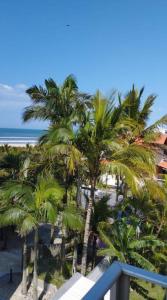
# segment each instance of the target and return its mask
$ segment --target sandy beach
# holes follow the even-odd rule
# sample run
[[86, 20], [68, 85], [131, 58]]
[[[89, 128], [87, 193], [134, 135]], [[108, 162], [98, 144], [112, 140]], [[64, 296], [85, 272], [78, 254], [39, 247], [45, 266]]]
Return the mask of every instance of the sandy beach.
[[33, 147], [34, 146], [37, 144], [39, 138], [42, 134], [42, 130], [23, 129], [7, 128], [0, 128], [0, 147], [6, 145], [13, 147], [25, 147], [28, 145]]
[[20, 143], [18, 142], [19, 143], [13, 142], [8, 142], [2, 143], [1, 141], [0, 146], [1, 147], [7, 145], [13, 147], [22, 147], [20, 148], [25, 147], [28, 145], [34, 147], [37, 143], [37, 141], [35, 141], [33, 142]]

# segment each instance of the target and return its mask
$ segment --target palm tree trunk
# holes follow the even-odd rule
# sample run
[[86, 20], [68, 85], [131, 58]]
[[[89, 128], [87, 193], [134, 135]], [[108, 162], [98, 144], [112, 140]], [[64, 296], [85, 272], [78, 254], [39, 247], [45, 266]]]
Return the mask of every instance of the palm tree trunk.
[[78, 238], [74, 237], [74, 249], [73, 256], [72, 271], [72, 275], [76, 273], [77, 269], [77, 239]]
[[51, 224], [50, 238], [50, 245], [52, 245], [54, 241], [54, 234], [55, 228], [55, 224]]
[[38, 228], [35, 229], [34, 242], [34, 264], [33, 279], [33, 300], [38, 300], [38, 280], [37, 267], [38, 251]]
[[124, 200], [127, 198], [128, 191], [128, 187], [126, 183], [125, 182], [123, 194]]
[[23, 249], [23, 266], [22, 281], [22, 294], [25, 295], [27, 294], [27, 244], [26, 237], [24, 238]]
[[94, 185], [92, 180], [91, 187], [91, 196], [90, 196], [88, 205], [86, 219], [85, 224], [84, 239], [83, 244], [82, 259], [81, 270], [81, 274], [85, 275], [86, 273], [87, 262], [88, 244], [89, 236], [90, 226], [92, 210], [93, 205], [94, 201], [95, 182], [94, 180]]
[[66, 233], [66, 229], [63, 225], [62, 228], [62, 236], [61, 251], [61, 272], [63, 275], [65, 263], [65, 243]]
[[96, 263], [96, 258], [97, 254], [96, 251], [97, 253], [96, 248], [96, 242], [97, 238], [95, 234], [93, 237], [92, 253], [92, 265], [91, 269], [93, 269], [94, 268]]
[[77, 192], [76, 194], [77, 204], [79, 208], [81, 205], [81, 184], [79, 175], [79, 171], [78, 173], [77, 180]]
[[68, 183], [69, 177], [68, 173], [68, 169], [66, 169], [65, 185], [65, 193], [63, 199], [64, 204], [66, 204], [68, 199], [68, 186], [69, 188]]
[[116, 183], [117, 181], [116, 185], [117, 183], [116, 190], [116, 202], [118, 202], [119, 192], [119, 175], [116, 175]]
[[157, 239], [158, 238], [162, 228], [164, 224], [164, 220], [163, 219], [160, 223], [160, 227], [159, 225], [156, 235]]

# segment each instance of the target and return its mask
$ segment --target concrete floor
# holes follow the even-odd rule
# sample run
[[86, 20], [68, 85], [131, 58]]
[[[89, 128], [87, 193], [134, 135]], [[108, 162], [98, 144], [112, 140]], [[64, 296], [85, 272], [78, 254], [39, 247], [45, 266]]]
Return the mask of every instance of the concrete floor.
[[[7, 300], [12, 299], [14, 300], [13, 296], [17, 289], [20, 284], [21, 280], [21, 275], [18, 275], [14, 274], [13, 277], [13, 282], [11, 283], [9, 283], [9, 277], [10, 276], [6, 275], [0, 278], [0, 300]], [[15, 300], [22, 300], [18, 298], [17, 298], [15, 298]], [[25, 298], [21, 298], [23, 299]]]
[[[7, 230], [7, 246], [5, 250], [0, 250], [0, 300], [32, 300], [32, 284], [30, 286], [27, 297], [23, 296], [21, 293], [21, 279], [22, 257], [22, 246], [23, 240], [19, 237], [17, 233], [10, 231], [12, 230]], [[39, 280], [39, 299], [48, 299], [48, 300], [52, 299], [56, 291], [57, 290], [55, 286], [50, 285], [48, 289], [46, 295], [44, 292], [43, 281]], [[40, 234], [44, 242], [48, 243], [50, 239], [50, 225], [41, 226], [40, 230]], [[9, 283], [9, 272], [12, 267], [13, 273], [18, 273], [13, 275], [13, 283]], [[30, 245], [33, 244], [33, 240], [34, 236], [32, 232], [28, 238], [28, 242]]]

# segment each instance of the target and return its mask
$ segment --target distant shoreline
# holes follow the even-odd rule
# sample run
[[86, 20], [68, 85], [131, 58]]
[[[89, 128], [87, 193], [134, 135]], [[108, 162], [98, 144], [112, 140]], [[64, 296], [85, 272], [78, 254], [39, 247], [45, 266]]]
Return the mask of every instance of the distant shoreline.
[[1, 143], [3, 144], [0, 143], [0, 147], [5, 147], [3, 146], [7, 145], [11, 147], [17, 147], [24, 148], [28, 145], [33, 147], [37, 145], [37, 141], [36, 143], [28, 143], [27, 141], [26, 145], [24, 142], [24, 144], [18, 143], [13, 144], [15, 143], [3, 143], [5, 144]]
[[26, 147], [26, 145], [34, 146], [37, 144], [40, 137], [44, 132], [43, 130], [35, 129], [24, 129], [6, 128], [0, 128], [0, 147], [3, 146], [7, 145], [13, 147]]
[[47, 129], [43, 129], [33, 128], [35, 129], [29, 128], [21, 128], [7, 127], [0, 127], [0, 130], [19, 130], [34, 131], [44, 131]]

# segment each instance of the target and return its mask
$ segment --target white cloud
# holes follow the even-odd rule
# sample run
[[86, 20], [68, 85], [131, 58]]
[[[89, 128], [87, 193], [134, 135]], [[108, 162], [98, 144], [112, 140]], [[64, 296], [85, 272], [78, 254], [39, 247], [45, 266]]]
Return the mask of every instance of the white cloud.
[[0, 83], [0, 89], [5, 92], [6, 91], [10, 91], [14, 89], [10, 86], [5, 84]]
[[29, 95], [26, 95], [25, 91], [28, 87], [23, 83], [19, 83], [15, 85], [12, 86], [7, 84], [1, 83], [0, 84], [0, 128], [8, 127], [9, 128], [45, 128], [49, 125], [48, 124], [47, 122], [39, 121], [31, 121], [27, 123], [23, 123], [22, 117], [24, 109], [31, 104], [31, 102], [28, 96]]
[[0, 83], [0, 107], [5, 107], [9, 105], [16, 106], [24, 106], [28, 105], [29, 101], [29, 99], [25, 92], [25, 91], [27, 88], [26, 84], [20, 83], [13, 86], [8, 86], [10, 85]]

